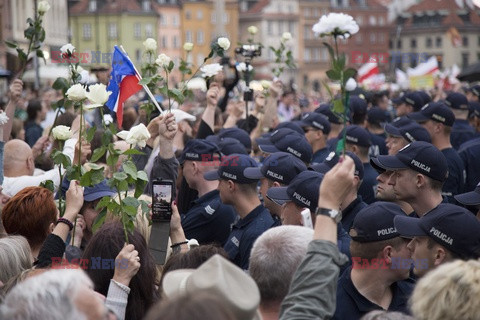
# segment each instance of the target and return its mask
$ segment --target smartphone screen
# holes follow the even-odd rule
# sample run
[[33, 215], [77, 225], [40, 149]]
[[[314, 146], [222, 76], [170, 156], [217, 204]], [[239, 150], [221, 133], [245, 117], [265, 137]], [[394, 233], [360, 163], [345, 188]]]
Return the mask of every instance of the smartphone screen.
[[153, 221], [170, 221], [171, 219], [172, 211], [171, 207], [173, 182], [169, 180], [163, 180], [159, 181], [153, 181], [152, 200], [152, 209], [153, 213], [152, 218]]

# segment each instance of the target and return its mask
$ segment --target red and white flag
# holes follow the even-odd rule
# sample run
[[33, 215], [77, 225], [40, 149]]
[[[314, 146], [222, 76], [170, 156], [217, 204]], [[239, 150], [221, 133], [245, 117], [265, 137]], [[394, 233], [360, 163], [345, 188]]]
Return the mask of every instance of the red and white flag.
[[434, 74], [435, 72], [439, 71], [437, 58], [436, 56], [432, 56], [425, 62], [420, 64], [416, 67], [412, 69], [413, 68], [409, 68], [407, 71], [408, 76], [421, 76], [430, 74]]
[[378, 62], [370, 62], [361, 66], [358, 70], [358, 82], [361, 83], [366, 80], [378, 74], [379, 74]]

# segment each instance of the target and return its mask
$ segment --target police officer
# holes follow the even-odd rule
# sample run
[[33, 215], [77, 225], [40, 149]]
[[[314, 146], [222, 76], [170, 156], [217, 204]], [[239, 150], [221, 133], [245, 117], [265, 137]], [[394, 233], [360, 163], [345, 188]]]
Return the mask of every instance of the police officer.
[[198, 193], [198, 199], [194, 200], [191, 208], [182, 217], [182, 225], [187, 239], [196, 239], [200, 244], [215, 243], [224, 245], [230, 232], [231, 225], [233, 224], [237, 216], [232, 206], [224, 204], [220, 201], [219, 191], [217, 189], [218, 185], [218, 181], [208, 181], [204, 179], [204, 173], [217, 170], [219, 163], [219, 151], [216, 145], [204, 140], [198, 139], [192, 139], [186, 145], [181, 156], [180, 161], [183, 168], [183, 175], [190, 188], [195, 189]]
[[395, 217], [395, 227], [402, 237], [413, 238], [407, 246], [412, 252], [412, 257], [414, 264], [414, 272], [416, 276], [420, 277], [426, 274], [430, 270], [436, 268], [438, 265], [458, 259], [466, 260], [473, 259], [478, 259], [480, 256], [480, 222], [472, 213], [461, 207], [451, 204], [441, 204], [427, 214], [420, 218], [414, 218], [402, 216]]
[[370, 134], [372, 144], [369, 150], [369, 157], [377, 156], [380, 154], [386, 155], [388, 152], [386, 145], [386, 134], [383, 126], [387, 123], [388, 117], [384, 110], [377, 107], [373, 107], [367, 111], [367, 116], [365, 124], [365, 127]]
[[331, 104], [321, 104], [314, 112], [326, 115], [330, 124], [331, 128], [330, 132], [327, 138], [327, 146], [330, 150], [335, 151], [337, 139], [338, 136], [342, 130], [343, 124], [343, 120], [336, 114], [331, 111]]
[[244, 173], [247, 178], [252, 179], [260, 179], [260, 193], [264, 201], [264, 205], [271, 213], [276, 225], [281, 225], [280, 215], [281, 207], [276, 203], [270, 200], [267, 196], [267, 190], [273, 187], [287, 186], [296, 175], [308, 169], [306, 166], [301, 160], [289, 153], [283, 152], [278, 152], [269, 155], [264, 161], [262, 167], [246, 168]]
[[359, 319], [365, 314], [373, 310], [384, 310], [408, 313], [408, 299], [413, 289], [412, 282], [402, 281], [408, 278], [411, 264], [410, 253], [407, 247], [408, 241], [400, 237], [394, 226], [394, 217], [405, 215], [398, 205], [387, 202], [377, 202], [361, 210], [355, 218], [350, 234], [352, 240], [350, 246], [352, 257], [352, 266], [345, 270], [338, 281], [337, 290], [337, 307], [333, 319]]
[[399, 98], [391, 100], [395, 104], [396, 113], [397, 117], [405, 116], [410, 113], [418, 111], [423, 107], [424, 103], [424, 99], [416, 92], [410, 92], [406, 93]]
[[455, 116], [455, 121], [452, 127], [451, 138], [451, 143], [454, 149], [458, 150], [461, 144], [465, 142], [474, 138], [475, 133], [473, 128], [469, 125], [468, 120], [468, 101], [465, 95], [455, 92], [447, 95], [445, 102], [451, 109]]
[[[353, 222], [358, 212], [367, 206], [360, 195], [358, 194], [358, 190], [362, 182], [364, 175], [364, 168], [362, 163], [358, 157], [352, 152], [346, 152], [346, 154], [352, 158], [355, 164], [354, 179], [354, 186], [348, 195], [346, 195], [341, 205], [342, 217], [341, 222], [344, 230], [350, 230], [353, 224]], [[312, 169], [323, 174], [327, 173], [332, 168], [338, 163], [339, 157], [335, 152], [332, 152], [322, 164], [315, 164], [311, 166]]]
[[[346, 127], [346, 150], [350, 151], [358, 156], [364, 167], [364, 175], [363, 180], [359, 188], [358, 192], [362, 197], [363, 201], [368, 204], [375, 202], [376, 177], [378, 175], [375, 169], [370, 165], [368, 152], [371, 145], [370, 135], [366, 129], [356, 125]], [[342, 135], [339, 135], [339, 139], [341, 139]]]
[[310, 144], [313, 150], [313, 154], [312, 163], [320, 163], [324, 161], [330, 152], [327, 146], [327, 138], [331, 127], [326, 116], [322, 115], [318, 113], [311, 112], [303, 115], [302, 119], [299, 123], [303, 129], [305, 133], [305, 137]]
[[283, 128], [273, 132], [270, 137], [258, 139], [256, 140], [258, 144], [260, 150], [265, 153], [286, 152], [291, 154], [295, 156], [300, 159], [307, 165], [311, 162], [313, 154], [312, 147], [304, 136], [290, 129]]
[[418, 124], [414, 121], [407, 117], [398, 117], [391, 123], [385, 125], [385, 130], [388, 135], [386, 142], [388, 150], [388, 155], [394, 155], [401, 149], [408, 144], [414, 141], [422, 141], [431, 142], [430, 135], [427, 130]]
[[450, 135], [455, 119], [454, 113], [449, 109], [447, 105], [442, 102], [433, 102], [426, 105], [418, 112], [410, 114], [409, 117], [418, 122], [428, 131], [432, 140], [432, 144], [443, 153], [447, 161], [449, 174], [447, 179], [444, 184], [442, 190], [442, 195], [447, 197], [448, 202], [455, 203], [453, 196], [463, 192], [466, 174], [464, 165], [456, 150], [452, 148]]
[[476, 213], [477, 219], [480, 219], [480, 182], [479, 182], [474, 190], [472, 191], [461, 194], [455, 196], [455, 199], [460, 203], [465, 206], [469, 206], [474, 207], [478, 210]]
[[208, 181], [218, 181], [218, 189], [222, 203], [226, 205], [232, 205], [240, 218], [233, 226], [224, 247], [232, 262], [243, 269], [248, 270], [250, 252], [254, 242], [263, 232], [273, 226], [274, 222], [269, 211], [262, 205], [258, 197], [257, 190], [258, 179], [250, 179], [245, 176], [244, 169], [258, 166], [255, 160], [247, 155], [239, 154], [233, 154], [228, 156], [223, 157], [218, 170], [214, 170], [204, 173], [204, 178]]
[[[459, 149], [459, 155], [463, 162], [465, 167], [466, 173], [466, 183], [464, 189], [465, 192], [472, 191], [480, 180], [480, 136], [479, 136], [462, 144]], [[477, 136], [480, 131], [480, 103], [476, 102], [478, 103], [474, 103], [474, 118], [475, 128], [477, 132]]]

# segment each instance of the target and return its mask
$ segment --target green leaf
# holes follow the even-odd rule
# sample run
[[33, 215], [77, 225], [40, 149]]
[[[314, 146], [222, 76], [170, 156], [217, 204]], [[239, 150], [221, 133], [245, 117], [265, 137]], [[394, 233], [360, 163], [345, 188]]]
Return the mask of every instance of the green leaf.
[[145, 77], [137, 83], [140, 85], [146, 85], [150, 84], [150, 83], [152, 80], [152, 78], [150, 77]]
[[16, 50], [18, 54], [18, 58], [22, 61], [27, 61], [27, 56], [25, 52], [24, 53], [23, 49], [17, 47]]
[[140, 204], [138, 199], [133, 197], [127, 197], [123, 199], [122, 202], [124, 204], [127, 206], [131, 206], [135, 208], [136, 209]]
[[326, 42], [323, 42], [323, 43], [327, 48], [329, 52], [329, 54], [331, 58], [331, 60], [334, 60], [335, 56], [334, 50], [333, 49], [331, 45]]
[[127, 179], [128, 177], [126, 173], [122, 172], [115, 172], [113, 175], [113, 177], [115, 180], [122, 181]]
[[[346, 55], [343, 53], [339, 55], [339, 57], [336, 62], [337, 70], [343, 70], [345, 66], [346, 60]], [[335, 64], [335, 61], [334, 62]]]
[[104, 197], [97, 203], [96, 208], [97, 210], [100, 209], [104, 208], [111, 202], [112, 198], [106, 196]]
[[124, 150], [123, 155], [142, 155], [146, 154], [136, 149], [129, 149], [125, 151]]
[[169, 90], [169, 96], [170, 96], [176, 101], [180, 103], [180, 104], [183, 103], [184, 99], [185, 99], [182, 91], [178, 89], [174, 88], [174, 89]]
[[93, 233], [94, 233], [104, 224], [106, 217], [107, 211], [106, 209], [102, 209], [94, 221], [92, 228]]
[[123, 206], [122, 208], [124, 212], [128, 214], [129, 216], [134, 217], [136, 216], [137, 212], [137, 207], [127, 206]]
[[99, 160], [105, 153], [106, 152], [106, 148], [107, 147], [103, 146], [102, 147], [95, 149], [92, 155], [90, 160], [91, 162], [95, 162]]
[[100, 168], [98, 169], [93, 169], [89, 171], [92, 172], [91, 177], [91, 181], [92, 185], [95, 185], [100, 183], [105, 179], [104, 172], [104, 168], [100, 166]]
[[89, 171], [84, 174], [81, 175], [80, 181], [80, 185], [85, 187], [92, 186], [92, 171]]
[[345, 108], [343, 103], [340, 99], [336, 99], [335, 101], [334, 99], [333, 105], [332, 112], [339, 114], [343, 114], [345, 112]]
[[60, 164], [65, 168], [67, 168], [71, 166], [71, 159], [60, 151], [56, 150], [52, 153], [52, 158], [54, 163], [58, 165]]
[[39, 186], [47, 189], [51, 191], [52, 192], [54, 192], [55, 188], [54, 184], [52, 180], [47, 180], [43, 182], [39, 184]]
[[69, 88], [69, 84], [67, 80], [68, 79], [62, 78], [64, 77], [60, 77], [56, 79], [52, 86], [53, 89], [58, 90], [62, 90], [66, 88]]
[[137, 169], [135, 165], [132, 161], [125, 161], [122, 166], [125, 173], [129, 175], [134, 179], [136, 180], [137, 178]]
[[336, 147], [336, 153], [339, 154], [343, 153], [343, 152], [345, 149], [345, 141], [343, 138], [339, 140]]
[[32, 39], [32, 38], [35, 33], [35, 28], [33, 27], [28, 27], [28, 28], [24, 30], [24, 37], [28, 39]]
[[340, 80], [341, 76], [340, 72], [336, 70], [328, 70], [326, 73], [329, 79], [336, 81]]
[[39, 42], [43, 42], [45, 40], [46, 34], [45, 30], [42, 27], [39, 33], [38, 40]]
[[128, 182], [125, 180], [121, 180], [123, 181], [119, 181], [119, 183], [117, 185], [117, 190], [121, 192], [122, 191], [127, 191], [128, 189]]
[[356, 76], [357, 70], [352, 68], [348, 68], [348, 69], [344, 71], [344, 76], [345, 84], [347, 80], [348, 81], [349, 78], [354, 78], [355, 74]]
[[17, 43], [13, 41], [8, 41], [6, 40], [4, 41], [6, 45], [10, 48], [14, 48], [14, 50], [17, 46]]
[[142, 195], [145, 189], [145, 187], [147, 183], [148, 182], [143, 180], [137, 179], [135, 182], [135, 191], [134, 196], [138, 198], [138, 197]]
[[89, 144], [91, 142], [93, 138], [97, 128], [95, 127], [97, 126], [93, 126], [91, 127], [87, 130], [87, 132], [86, 139]]
[[174, 62], [172, 61], [171, 60], [167, 68], [167, 69], [169, 73], [173, 70], [174, 66]]
[[137, 174], [137, 178], [144, 181], [148, 181], [149, 180], [147, 175], [145, 171], [141, 170], [142, 171], [138, 171]]

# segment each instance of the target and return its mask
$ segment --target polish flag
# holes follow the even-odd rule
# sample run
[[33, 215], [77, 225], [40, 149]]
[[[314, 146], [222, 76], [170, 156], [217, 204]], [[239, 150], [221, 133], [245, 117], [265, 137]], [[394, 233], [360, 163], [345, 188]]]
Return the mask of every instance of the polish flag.
[[434, 74], [434, 73], [439, 71], [437, 58], [436, 56], [432, 56], [425, 62], [420, 64], [416, 67], [412, 69], [413, 68], [409, 68], [407, 71], [408, 76], [421, 76], [430, 74]]
[[358, 82], [361, 83], [371, 77], [375, 75], [379, 74], [378, 62], [369, 62], [360, 67], [358, 71]]

